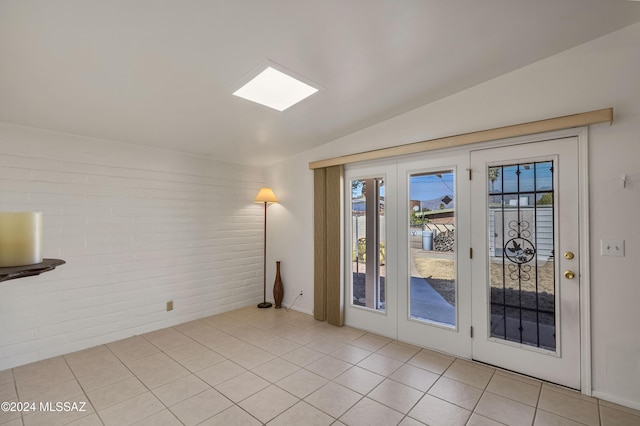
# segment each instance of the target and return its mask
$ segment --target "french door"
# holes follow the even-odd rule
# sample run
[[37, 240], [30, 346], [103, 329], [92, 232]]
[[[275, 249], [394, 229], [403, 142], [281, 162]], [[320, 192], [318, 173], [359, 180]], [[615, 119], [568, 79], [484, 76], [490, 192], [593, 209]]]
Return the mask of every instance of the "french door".
[[474, 174], [471, 184], [472, 237], [473, 257], [472, 267], [473, 347], [474, 359], [578, 389], [581, 387], [580, 327], [579, 181], [577, 137], [474, 151], [471, 155], [471, 168]]
[[467, 358], [471, 357], [471, 341], [469, 331], [471, 322], [470, 295], [470, 261], [462, 247], [469, 247], [469, 210], [467, 206], [469, 195], [469, 187], [467, 178], [468, 154], [461, 152], [433, 154], [415, 160], [400, 162], [398, 166], [399, 196], [399, 234], [398, 255], [400, 262], [398, 269], [398, 339]]
[[365, 165], [351, 165], [345, 168], [345, 262], [346, 324], [382, 335], [466, 358], [470, 358], [574, 388], [580, 388], [581, 366], [580, 339], [580, 274], [578, 190], [578, 137], [555, 140], [473, 150], [460, 149]]
[[345, 170], [345, 235], [346, 295], [345, 322], [349, 325], [392, 338], [397, 338], [398, 295], [397, 272], [397, 213], [396, 169], [395, 164], [370, 167], [353, 167]]
[[349, 325], [399, 340], [469, 358], [471, 354], [470, 323], [470, 259], [459, 252], [459, 247], [469, 247], [469, 187], [466, 177], [468, 165], [468, 152], [434, 154], [375, 166], [350, 166], [345, 169], [345, 239], [346, 289], [345, 322]]

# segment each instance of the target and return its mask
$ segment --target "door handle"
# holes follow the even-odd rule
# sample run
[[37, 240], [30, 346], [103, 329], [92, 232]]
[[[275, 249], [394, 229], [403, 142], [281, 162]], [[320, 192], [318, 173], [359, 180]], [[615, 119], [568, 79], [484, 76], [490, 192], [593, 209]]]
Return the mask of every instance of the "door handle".
[[574, 271], [568, 270], [564, 272], [564, 276], [568, 279], [570, 280], [574, 279], [575, 275]]

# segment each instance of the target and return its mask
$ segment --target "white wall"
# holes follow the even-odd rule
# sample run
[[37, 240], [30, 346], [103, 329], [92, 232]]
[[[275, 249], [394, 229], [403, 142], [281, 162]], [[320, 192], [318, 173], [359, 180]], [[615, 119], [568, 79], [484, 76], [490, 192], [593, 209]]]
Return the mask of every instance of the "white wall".
[[[14, 126], [0, 123], [0, 211], [44, 211], [44, 257], [65, 259], [67, 264], [40, 276], [0, 282], [0, 370], [172, 325], [262, 301], [262, 207], [252, 201], [263, 182], [264, 170], [224, 163], [178, 153]], [[166, 312], [165, 303], [174, 300], [174, 311]]]
[[[308, 162], [373, 149], [609, 107], [614, 107], [614, 125], [595, 125], [590, 128], [590, 212], [592, 311], [592, 362], [594, 395], [640, 409], [640, 308], [640, 284], [637, 267], [640, 262], [640, 230], [637, 213], [640, 209], [640, 24], [636, 24], [596, 40], [384, 122], [289, 159], [268, 169], [267, 178], [277, 192], [283, 194], [281, 210], [273, 212], [270, 232], [278, 236], [271, 243], [271, 255], [283, 260], [285, 283], [306, 289], [300, 305], [305, 310], [312, 310], [313, 268], [313, 173], [308, 170]], [[600, 257], [599, 242], [601, 238], [626, 239], [626, 258]], [[620, 177], [624, 172], [630, 181], [626, 189], [622, 188]]]

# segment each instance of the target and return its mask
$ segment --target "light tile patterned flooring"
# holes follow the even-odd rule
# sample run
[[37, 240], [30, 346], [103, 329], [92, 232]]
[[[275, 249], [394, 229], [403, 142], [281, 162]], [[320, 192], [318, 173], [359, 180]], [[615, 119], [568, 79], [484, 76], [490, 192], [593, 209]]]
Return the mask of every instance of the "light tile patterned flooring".
[[395, 341], [348, 327], [333, 327], [298, 312], [249, 307], [85, 350], [0, 372], [0, 401], [37, 402], [66, 402], [86, 402], [85, 412], [0, 412], [0, 426], [34, 425], [191, 425], [410, 425], [640, 425], [640, 412], [585, 396], [553, 385]]

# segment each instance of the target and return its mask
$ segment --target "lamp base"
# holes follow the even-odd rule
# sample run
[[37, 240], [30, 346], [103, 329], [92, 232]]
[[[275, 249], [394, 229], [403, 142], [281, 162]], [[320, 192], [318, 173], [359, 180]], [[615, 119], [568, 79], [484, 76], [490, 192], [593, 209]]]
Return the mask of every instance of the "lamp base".
[[268, 302], [264, 302], [257, 305], [258, 308], [268, 308], [272, 307], [272, 303]]

